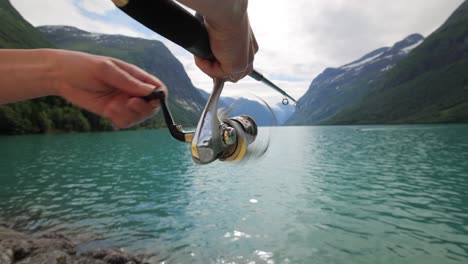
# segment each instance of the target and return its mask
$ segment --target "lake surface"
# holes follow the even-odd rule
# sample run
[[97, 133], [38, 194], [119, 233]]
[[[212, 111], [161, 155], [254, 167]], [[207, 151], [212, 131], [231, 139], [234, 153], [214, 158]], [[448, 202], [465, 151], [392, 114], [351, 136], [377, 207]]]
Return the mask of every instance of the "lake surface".
[[217, 162], [206, 166], [195, 165], [190, 158], [189, 145], [174, 141], [165, 130], [80, 134], [0, 137], [0, 217], [17, 221], [19, 230], [40, 232], [59, 231], [64, 233], [91, 237], [95, 241], [82, 244], [81, 249], [100, 247], [119, 247], [125, 250], [153, 254], [168, 263], [468, 263], [468, 125], [435, 126], [355, 126], [333, 127], [287, 127], [273, 128], [270, 149], [262, 158], [239, 165]]

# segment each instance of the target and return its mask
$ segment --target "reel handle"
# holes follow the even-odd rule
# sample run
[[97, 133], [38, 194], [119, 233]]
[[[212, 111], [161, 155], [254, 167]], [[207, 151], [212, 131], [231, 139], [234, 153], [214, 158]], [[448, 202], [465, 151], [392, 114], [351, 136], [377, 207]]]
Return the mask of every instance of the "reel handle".
[[176, 124], [174, 120], [167, 104], [167, 100], [164, 92], [160, 90], [155, 90], [150, 94], [141, 98], [147, 102], [152, 100], [159, 99], [161, 107], [163, 111], [164, 118], [166, 125], [169, 130], [171, 135], [176, 139], [180, 141], [189, 143], [192, 142], [194, 132], [190, 132], [184, 131], [181, 125]]

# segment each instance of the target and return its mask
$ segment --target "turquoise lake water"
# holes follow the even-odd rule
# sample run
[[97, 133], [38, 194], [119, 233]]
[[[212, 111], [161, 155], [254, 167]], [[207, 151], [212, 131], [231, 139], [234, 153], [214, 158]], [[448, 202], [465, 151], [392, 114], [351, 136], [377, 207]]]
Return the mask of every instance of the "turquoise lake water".
[[99, 247], [118, 247], [128, 251], [154, 254], [168, 263], [468, 263], [468, 125], [429, 125], [422, 126], [273, 127], [270, 148], [264, 157], [239, 165], [217, 162], [206, 166], [195, 165], [190, 159], [189, 145], [174, 141], [165, 130], [79, 134], [0, 137], [0, 217], [16, 222], [19, 230], [42, 232], [56, 231], [93, 240], [80, 245], [81, 250]]

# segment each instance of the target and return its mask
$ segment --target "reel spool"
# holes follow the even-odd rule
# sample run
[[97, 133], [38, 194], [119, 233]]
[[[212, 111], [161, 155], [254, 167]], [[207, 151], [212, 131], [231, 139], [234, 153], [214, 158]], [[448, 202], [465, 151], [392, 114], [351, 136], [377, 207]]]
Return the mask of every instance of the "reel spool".
[[254, 120], [250, 117], [246, 115], [243, 115], [228, 119], [223, 120], [223, 122], [226, 127], [223, 133], [223, 141], [227, 146], [223, 152], [219, 160], [224, 161], [239, 162], [243, 160], [246, 156], [248, 152], [248, 146], [254, 142], [257, 136], [258, 131], [257, 126]]
[[[236, 160], [234, 161], [244, 163], [261, 158], [267, 151], [269, 147], [272, 135], [272, 128], [278, 125], [276, 117], [267, 102], [266, 102], [256, 95], [248, 93], [239, 94], [234, 88], [228, 95], [233, 97], [223, 98], [222, 96], [221, 100], [224, 104], [222, 108], [218, 111], [219, 118], [223, 121], [231, 119], [235, 119], [239, 122], [244, 125], [243, 129], [248, 139], [247, 151], [242, 160]], [[249, 122], [254, 123], [255, 131], [251, 131], [245, 127]], [[255, 139], [250, 141], [249, 137], [250, 134], [256, 134]]]

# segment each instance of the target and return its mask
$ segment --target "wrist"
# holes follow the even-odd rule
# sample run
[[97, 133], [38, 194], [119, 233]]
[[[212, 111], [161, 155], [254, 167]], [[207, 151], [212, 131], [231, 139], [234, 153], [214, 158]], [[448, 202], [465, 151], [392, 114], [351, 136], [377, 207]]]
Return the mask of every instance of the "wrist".
[[22, 67], [24, 71], [29, 77], [30, 86], [37, 90], [37, 94], [41, 96], [57, 95], [57, 88], [59, 71], [59, 67], [57, 61], [58, 56], [56, 54], [58, 50], [50, 49], [30, 49], [32, 50], [18, 51], [28, 53], [23, 55], [27, 58], [26, 62]]
[[61, 50], [49, 49], [38, 49], [37, 52], [39, 57], [42, 58], [43, 63], [42, 66], [43, 77], [42, 78], [42, 86], [44, 90], [47, 95], [52, 95], [56, 96], [60, 95], [60, 89], [62, 82], [59, 77], [60, 77], [61, 67], [59, 61], [60, 55], [58, 54]]

